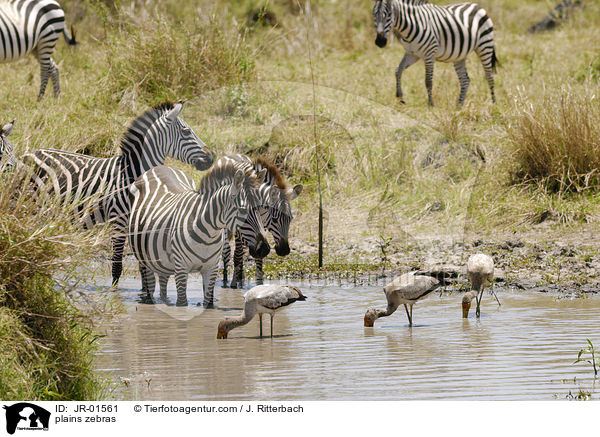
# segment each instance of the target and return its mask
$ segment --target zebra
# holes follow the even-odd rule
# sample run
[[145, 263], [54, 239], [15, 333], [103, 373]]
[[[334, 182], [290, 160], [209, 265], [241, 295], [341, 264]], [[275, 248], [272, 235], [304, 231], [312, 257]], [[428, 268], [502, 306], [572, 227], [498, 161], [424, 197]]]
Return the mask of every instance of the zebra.
[[65, 19], [64, 12], [55, 0], [2, 0], [0, 4], [0, 62], [10, 62], [21, 58], [32, 52], [37, 58], [40, 64], [41, 74], [41, 82], [38, 100], [43, 97], [49, 78], [53, 81], [54, 96], [58, 97], [60, 93], [59, 78], [59, 71], [58, 67], [52, 58], [52, 53], [59, 37], [62, 32], [68, 45], [76, 45], [75, 34], [71, 28], [72, 38], [68, 33], [65, 27]]
[[14, 154], [14, 148], [11, 142], [7, 138], [11, 133], [14, 126], [15, 120], [3, 126], [0, 133], [0, 170], [10, 170], [16, 166], [17, 162], [16, 158]]
[[186, 177], [181, 172], [165, 166], [158, 166], [146, 172], [130, 187], [131, 209], [129, 224], [129, 240], [131, 249], [138, 260], [142, 279], [142, 300], [152, 304], [155, 285], [155, 273], [159, 276], [161, 300], [167, 302], [167, 283], [170, 276], [175, 275], [177, 294], [176, 306], [184, 306], [188, 304], [186, 294], [188, 273], [200, 271], [203, 279], [204, 307], [214, 307], [213, 293], [219, 259], [223, 244], [223, 229], [233, 230], [244, 223], [252, 223], [253, 239], [243, 241], [254, 248], [263, 246], [262, 255], [268, 254], [268, 246], [261, 221], [258, 216], [258, 186], [266, 172], [245, 171], [233, 165], [215, 167], [204, 175], [197, 190], [193, 190], [193, 182], [185, 182]]
[[373, 14], [377, 35], [375, 43], [381, 48], [386, 45], [389, 32], [393, 29], [394, 33], [400, 40], [405, 49], [405, 54], [396, 71], [396, 96], [404, 103], [401, 85], [401, 77], [404, 70], [422, 58], [425, 64], [425, 84], [427, 89], [429, 105], [433, 106], [432, 91], [434, 61], [452, 62], [459, 79], [460, 86], [459, 105], [463, 104], [470, 81], [466, 69], [466, 57], [473, 49], [481, 60], [486, 78], [490, 88], [492, 101], [495, 102], [494, 82], [493, 73], [496, 69], [497, 61], [493, 38], [493, 23], [483, 8], [473, 3], [465, 3], [441, 6], [430, 4], [425, 0], [375, 0]]
[[99, 158], [77, 153], [51, 149], [41, 149], [24, 156], [23, 161], [33, 168], [36, 188], [58, 196], [65, 202], [77, 203], [76, 211], [85, 228], [91, 228], [94, 224], [109, 221], [113, 222], [112, 249], [112, 284], [116, 287], [122, 272], [122, 261], [127, 229], [130, 206], [128, 188], [138, 177], [151, 168], [163, 164], [167, 156], [192, 165], [199, 170], [207, 170], [213, 163], [213, 156], [210, 150], [180, 116], [186, 102], [181, 101], [175, 104], [167, 102], [148, 110], [134, 120], [121, 139], [121, 155], [110, 158]]
[[[288, 237], [289, 226], [293, 217], [290, 202], [300, 195], [303, 187], [300, 183], [289, 189], [278, 168], [262, 157], [252, 160], [246, 155], [236, 154], [220, 158], [214, 166], [233, 164], [243, 169], [253, 169], [258, 172], [267, 169], [266, 177], [259, 189], [263, 202], [264, 221], [266, 229], [274, 236], [276, 254], [280, 256], [287, 256], [290, 252]], [[239, 230], [235, 234], [234, 270], [230, 288], [243, 287], [243, 265], [244, 245]], [[227, 267], [231, 258], [231, 248], [229, 244], [231, 234], [226, 232], [223, 253], [223, 285], [227, 287]], [[255, 258], [257, 273], [257, 285], [263, 284], [263, 263], [262, 258]]]

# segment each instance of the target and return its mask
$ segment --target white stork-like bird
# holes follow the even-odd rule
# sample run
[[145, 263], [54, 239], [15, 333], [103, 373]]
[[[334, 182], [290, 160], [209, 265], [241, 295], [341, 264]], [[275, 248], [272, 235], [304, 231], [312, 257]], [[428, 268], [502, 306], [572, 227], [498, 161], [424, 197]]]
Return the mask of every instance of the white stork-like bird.
[[[387, 301], [387, 309], [379, 309], [371, 308], [366, 311], [364, 318], [364, 327], [372, 327], [376, 319], [390, 315], [394, 313], [400, 304], [404, 304], [410, 327], [412, 324], [412, 310], [414, 303], [427, 296], [442, 284], [434, 277], [412, 273], [408, 273], [395, 278], [391, 283], [384, 287], [384, 291]], [[410, 305], [410, 312], [408, 307]]]
[[271, 338], [273, 335], [273, 321], [274, 313], [288, 306], [297, 301], [302, 301], [306, 300], [300, 289], [294, 286], [284, 285], [258, 285], [247, 291], [244, 296], [245, 301], [242, 313], [239, 317], [223, 319], [218, 326], [217, 339], [227, 339], [229, 331], [235, 328], [246, 324], [250, 322], [254, 316], [258, 313], [260, 322], [260, 337], [263, 337], [262, 326], [262, 314], [267, 313], [271, 315]]
[[472, 299], [476, 298], [477, 307], [476, 308], [476, 317], [480, 317], [480, 304], [484, 288], [492, 283], [494, 272], [494, 262], [492, 258], [486, 254], [478, 253], [470, 257], [467, 262], [467, 273], [472, 289], [463, 296], [462, 304], [463, 318], [467, 318], [471, 304]]

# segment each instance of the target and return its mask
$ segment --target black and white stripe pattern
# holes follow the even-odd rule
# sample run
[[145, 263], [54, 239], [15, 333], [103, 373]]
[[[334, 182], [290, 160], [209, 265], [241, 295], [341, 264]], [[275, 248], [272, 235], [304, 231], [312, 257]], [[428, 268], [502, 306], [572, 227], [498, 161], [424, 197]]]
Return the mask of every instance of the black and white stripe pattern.
[[184, 101], [176, 104], [166, 103], [149, 110], [134, 120], [121, 140], [121, 156], [110, 158], [98, 158], [76, 153], [50, 149], [42, 149], [24, 156], [24, 162], [33, 167], [35, 183], [40, 189], [75, 205], [86, 226], [90, 227], [97, 223], [112, 221], [114, 225], [112, 269], [113, 285], [117, 284], [122, 271], [122, 260], [130, 209], [129, 186], [141, 175], [151, 168], [164, 163], [166, 157], [171, 157], [180, 161], [194, 165], [198, 170], [206, 170], [213, 164], [213, 156], [208, 148], [189, 126], [179, 115], [183, 109]]
[[214, 305], [213, 293], [219, 259], [223, 244], [223, 229], [231, 231], [245, 223], [254, 223], [252, 240], [264, 240], [264, 230], [259, 219], [247, 220], [257, 214], [258, 192], [258, 180], [255, 172], [247, 172], [230, 165], [223, 167], [215, 167], [203, 177], [197, 191], [193, 190], [193, 183], [186, 181], [187, 177], [182, 173], [165, 166], [156, 167], [143, 174], [130, 188], [132, 205], [129, 224], [129, 237], [131, 248], [139, 262], [145, 300], [151, 303], [155, 285], [155, 273], [159, 278], [161, 289], [161, 299], [167, 301], [167, 284], [169, 276], [175, 275], [177, 294], [177, 305], [187, 305], [187, 278], [189, 273], [200, 272], [203, 279], [204, 305], [209, 307]]
[[15, 166], [17, 162], [14, 153], [14, 149], [12, 144], [7, 137], [11, 134], [14, 124], [14, 119], [13, 121], [3, 126], [0, 135], [0, 170], [10, 170]]
[[483, 8], [473, 3], [465, 3], [442, 6], [430, 4], [425, 0], [376, 0], [373, 10], [374, 21], [377, 33], [376, 46], [385, 47], [389, 32], [393, 30], [405, 48], [405, 54], [396, 71], [397, 87], [397, 96], [404, 104], [401, 86], [401, 77], [404, 70], [420, 59], [424, 59], [426, 75], [425, 81], [428, 94], [429, 104], [433, 106], [432, 85], [434, 61], [453, 62], [460, 83], [460, 93], [458, 102], [461, 106], [464, 101], [470, 80], [467, 73], [465, 61], [468, 54], [473, 51], [478, 55], [482, 63], [493, 101], [495, 100], [493, 72], [497, 62], [493, 37], [493, 23]]
[[[289, 226], [293, 218], [290, 201], [296, 198], [302, 191], [302, 185], [296, 185], [292, 188], [288, 188], [279, 171], [276, 167], [263, 158], [252, 160], [248, 155], [236, 154], [220, 158], [215, 164], [216, 167], [231, 164], [246, 171], [253, 170], [257, 172], [266, 170], [266, 176], [259, 188], [259, 195], [261, 203], [261, 211], [266, 229], [273, 235], [276, 253], [280, 256], [287, 256], [290, 251], [288, 239]], [[242, 230], [235, 231], [234, 272], [230, 287], [235, 288], [243, 286], [243, 260], [245, 247], [241, 237]], [[229, 242], [231, 235], [227, 233], [223, 253], [223, 285], [227, 285], [227, 267], [231, 258], [231, 249]], [[257, 284], [263, 284], [263, 277], [262, 258], [256, 257], [251, 253], [249, 254], [255, 258], [257, 270]]]
[[53, 0], [7, 0], [0, 2], [0, 62], [7, 62], [19, 59], [32, 52], [39, 60], [41, 71], [41, 84], [38, 99], [43, 96], [49, 79], [52, 79], [55, 98], [60, 94], [59, 77], [59, 70], [51, 55], [61, 32], [64, 36], [66, 41], [70, 45], [76, 45], [75, 37], [71, 38], [66, 31], [64, 13], [59, 4]]

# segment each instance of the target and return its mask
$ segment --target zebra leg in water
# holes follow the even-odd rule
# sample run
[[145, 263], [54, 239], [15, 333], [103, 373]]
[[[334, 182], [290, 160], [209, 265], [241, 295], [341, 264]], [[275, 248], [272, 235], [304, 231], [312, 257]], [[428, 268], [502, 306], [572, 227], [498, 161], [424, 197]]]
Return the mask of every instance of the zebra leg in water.
[[263, 278], [263, 260], [259, 258], [255, 258], [256, 268], [256, 283], [257, 285], [261, 285], [264, 283]]
[[169, 303], [167, 295], [167, 290], [169, 278], [169, 276], [165, 275], [159, 275], [160, 300], [164, 303]]
[[124, 235], [116, 229], [115, 233], [111, 239], [113, 248], [112, 265], [112, 287], [116, 288], [118, 284], [123, 268], [122, 262], [123, 258], [124, 247], [126, 240], [126, 235]]
[[460, 86], [460, 94], [458, 100], [458, 105], [462, 106], [465, 98], [470, 81], [466, 68], [466, 60], [464, 59], [453, 64], [458, 77]]
[[139, 263], [139, 268], [142, 281], [142, 294], [141, 299], [142, 303], [150, 304], [154, 303], [153, 299], [153, 295], [155, 288], [156, 279], [153, 271], [145, 266], [141, 263]]
[[243, 288], [244, 278], [243, 258], [244, 252], [244, 244], [240, 237], [239, 232], [236, 231], [235, 236], [234, 263], [234, 267], [233, 278], [231, 284], [231, 288]]
[[403, 71], [407, 68], [414, 64], [419, 58], [406, 52], [404, 56], [396, 70], [396, 95], [400, 100], [400, 102], [404, 104], [403, 95], [401, 87], [401, 79]]
[[229, 287], [228, 282], [228, 265], [231, 259], [231, 247], [229, 243], [229, 238], [225, 234], [222, 253], [223, 267], [223, 281], [222, 285], [224, 288]]
[[181, 268], [176, 267], [175, 278], [177, 294], [176, 306], [188, 306], [187, 295], [187, 289], [188, 273]]
[[216, 279], [217, 274], [217, 270], [216, 266], [203, 269], [202, 273], [204, 298], [203, 299], [203, 306], [206, 308], [214, 308], [214, 287]]

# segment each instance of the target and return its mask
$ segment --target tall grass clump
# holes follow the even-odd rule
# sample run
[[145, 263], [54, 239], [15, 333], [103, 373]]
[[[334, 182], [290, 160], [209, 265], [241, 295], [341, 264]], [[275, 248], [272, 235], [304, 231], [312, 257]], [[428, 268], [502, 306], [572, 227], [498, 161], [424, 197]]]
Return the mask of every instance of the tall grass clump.
[[530, 182], [541, 183], [551, 192], [579, 192], [587, 189], [600, 188], [600, 106], [597, 98], [590, 92], [576, 92], [572, 89], [563, 89], [534, 103], [529, 102], [522, 98], [517, 100], [515, 120], [507, 126], [508, 135], [514, 146], [517, 168], [514, 174], [516, 182]]
[[0, 175], [4, 187], [0, 192], [0, 398], [6, 400], [95, 400], [101, 397], [104, 385], [92, 371], [92, 362], [97, 336], [92, 330], [92, 322], [77, 305], [78, 301], [55, 281], [55, 275], [71, 270], [85, 258], [84, 249], [92, 246], [94, 241], [89, 234], [83, 234], [77, 230], [63, 208], [56, 205], [41, 208], [24, 194], [16, 195], [15, 186], [6, 188], [12, 175]]
[[176, 23], [164, 16], [150, 16], [138, 23], [132, 20], [113, 36], [113, 40], [109, 47], [107, 84], [113, 94], [124, 95], [131, 92], [142, 97], [149, 104], [155, 104], [163, 101], [194, 97], [205, 91], [227, 85], [239, 84], [254, 78], [254, 51], [246, 42], [244, 33], [241, 28], [217, 14], [194, 19], [191, 23]]

